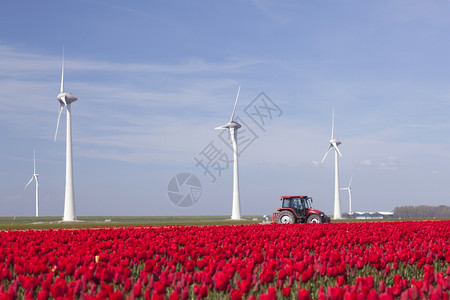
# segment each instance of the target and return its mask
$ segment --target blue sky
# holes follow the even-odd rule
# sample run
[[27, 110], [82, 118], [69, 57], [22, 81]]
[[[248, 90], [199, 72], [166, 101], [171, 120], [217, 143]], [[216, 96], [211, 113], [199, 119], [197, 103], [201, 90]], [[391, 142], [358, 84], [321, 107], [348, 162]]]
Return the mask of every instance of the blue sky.
[[[53, 142], [57, 116], [62, 53], [65, 47], [65, 88], [79, 98], [72, 106], [76, 215], [231, 215], [232, 168], [225, 169], [212, 180], [195, 161], [210, 142], [231, 159], [231, 150], [214, 128], [228, 122], [239, 84], [241, 91], [236, 114], [247, 126], [254, 139], [240, 155], [241, 208], [243, 214], [269, 214], [277, 209], [280, 195], [307, 194], [314, 198], [314, 206], [332, 215], [334, 199], [334, 166], [332, 157], [319, 164], [330, 142], [331, 112], [335, 109], [335, 136], [341, 140], [340, 179], [344, 188], [352, 175], [353, 211], [391, 211], [395, 206], [449, 204], [450, 181], [450, 55], [450, 1], [247, 1], [87, 1], [7, 1], [0, 13], [0, 216], [34, 216], [34, 185], [24, 190], [33, 170], [33, 148], [36, 152], [40, 186], [40, 215], [62, 216], [64, 199], [65, 153], [65, 112], [62, 117], [58, 140]], [[176, 175], [184, 172], [197, 176], [202, 186], [201, 198], [194, 205], [182, 208], [173, 204], [167, 195], [168, 183]], [[280, 110], [260, 128], [247, 114], [262, 91]], [[342, 212], [348, 211], [347, 194], [341, 191]]]

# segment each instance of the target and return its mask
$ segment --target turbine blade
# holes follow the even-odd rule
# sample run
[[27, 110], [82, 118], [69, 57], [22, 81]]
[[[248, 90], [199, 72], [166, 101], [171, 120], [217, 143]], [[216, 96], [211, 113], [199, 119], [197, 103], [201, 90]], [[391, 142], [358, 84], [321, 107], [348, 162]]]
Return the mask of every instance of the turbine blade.
[[240, 91], [240, 86], [239, 86], [237, 94], [235, 101], [234, 107], [230, 120], [231, 123], [234, 119], [235, 112], [237, 105], [238, 99]]
[[34, 177], [33, 175], [30, 180], [26, 185], [24, 189], [28, 188], [27, 187], [32, 181]]
[[332, 149], [332, 146], [330, 145], [321, 162], [322, 163], [323, 163], [331, 149]]
[[64, 90], [64, 45], [63, 47], [62, 63], [62, 70], [61, 85], [60, 92], [61, 94]]
[[335, 144], [333, 144], [333, 146], [341, 157], [342, 157], [342, 155], [337, 145]]
[[61, 102], [60, 105], [58, 115], [56, 130], [54, 140], [55, 143], [57, 135], [60, 121], [61, 113], [64, 106], [63, 102], [62, 104]]
[[351, 186], [352, 181], [353, 177], [353, 173], [350, 179], [348, 187], [350, 188]]
[[228, 129], [228, 126], [227, 125], [223, 125], [215, 128], [217, 130], [224, 129]]
[[34, 150], [34, 174], [36, 174], [36, 165], [35, 152], [35, 148]]
[[334, 139], [334, 109], [333, 107], [332, 116], [332, 128], [331, 135], [331, 139]]

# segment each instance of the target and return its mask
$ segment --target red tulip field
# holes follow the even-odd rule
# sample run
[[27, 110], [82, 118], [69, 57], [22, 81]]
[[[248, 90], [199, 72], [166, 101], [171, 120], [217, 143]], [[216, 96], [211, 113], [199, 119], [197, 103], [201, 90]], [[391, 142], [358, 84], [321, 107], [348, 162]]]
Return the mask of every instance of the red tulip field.
[[381, 222], [269, 225], [205, 226], [128, 227], [77, 229], [6, 231], [0, 231], [0, 299], [288, 299], [450, 299], [450, 221], [405, 221], [401, 222]]

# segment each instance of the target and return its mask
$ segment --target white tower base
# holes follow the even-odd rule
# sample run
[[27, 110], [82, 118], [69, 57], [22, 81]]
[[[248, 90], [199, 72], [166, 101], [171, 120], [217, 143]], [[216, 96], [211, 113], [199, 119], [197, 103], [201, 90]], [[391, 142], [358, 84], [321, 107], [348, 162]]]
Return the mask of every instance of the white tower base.
[[342, 218], [341, 213], [340, 196], [339, 179], [338, 154], [338, 153], [339, 152], [335, 151], [335, 192], [334, 211], [334, 219], [340, 219]]
[[75, 207], [74, 196], [73, 169], [72, 148], [72, 141], [71, 118], [71, 105], [69, 102], [67, 105], [67, 111], [66, 146], [66, 174], [65, 197], [64, 212], [63, 221], [75, 221], [76, 219]]
[[232, 214], [231, 219], [234, 220], [241, 220], [240, 204], [239, 187], [238, 164], [238, 154], [236, 138], [236, 133], [237, 133], [235, 128], [230, 128], [230, 132], [233, 148], [234, 155], [233, 170], [233, 195], [232, 210]]
[[36, 196], [36, 217], [40, 216], [39, 215], [39, 197], [38, 199], [39, 193], [39, 186], [37, 180], [36, 181], [36, 190], [35, 194], [36, 192], [35, 198]]

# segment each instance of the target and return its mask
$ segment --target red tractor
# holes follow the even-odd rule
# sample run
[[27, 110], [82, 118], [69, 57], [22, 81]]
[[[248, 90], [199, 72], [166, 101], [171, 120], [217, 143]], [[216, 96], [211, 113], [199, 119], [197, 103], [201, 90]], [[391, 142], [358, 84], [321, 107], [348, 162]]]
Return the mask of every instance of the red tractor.
[[273, 223], [283, 224], [296, 223], [330, 223], [330, 218], [321, 211], [316, 209], [313, 209], [311, 204], [312, 202], [312, 198], [307, 196], [282, 196], [280, 200], [282, 201], [282, 207], [278, 208], [277, 212], [273, 213], [272, 220]]

